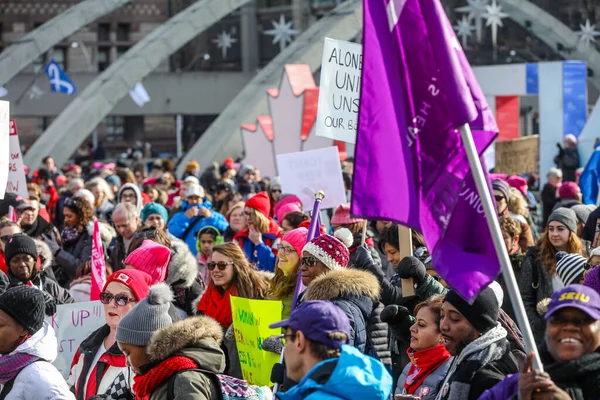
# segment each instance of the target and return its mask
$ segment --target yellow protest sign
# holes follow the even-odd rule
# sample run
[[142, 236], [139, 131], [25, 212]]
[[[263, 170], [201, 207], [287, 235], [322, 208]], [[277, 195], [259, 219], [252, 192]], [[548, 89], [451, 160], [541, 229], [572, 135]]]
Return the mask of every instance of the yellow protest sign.
[[276, 354], [262, 350], [262, 343], [267, 337], [280, 334], [281, 329], [270, 329], [269, 325], [282, 319], [282, 301], [255, 300], [231, 296], [231, 304], [236, 344], [244, 379], [251, 384], [265, 386], [271, 386], [270, 378], [273, 365], [279, 361], [280, 356]]

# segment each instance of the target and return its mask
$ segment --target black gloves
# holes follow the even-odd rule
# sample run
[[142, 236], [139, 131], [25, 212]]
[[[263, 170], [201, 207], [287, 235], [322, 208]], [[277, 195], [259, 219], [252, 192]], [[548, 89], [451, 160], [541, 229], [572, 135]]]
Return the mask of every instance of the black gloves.
[[381, 320], [387, 323], [391, 331], [397, 339], [404, 343], [410, 343], [410, 328], [414, 321], [408, 308], [393, 304], [385, 307], [382, 311], [380, 315]]
[[382, 270], [376, 266], [374, 261], [366, 245], [362, 245], [357, 247], [355, 251], [355, 261], [353, 267], [357, 269], [370, 272], [377, 277], [380, 284], [385, 277]]
[[399, 275], [402, 279], [412, 278], [415, 283], [419, 284], [424, 282], [427, 276], [426, 267], [419, 259], [415, 257], [410, 256], [402, 259], [397, 267]]

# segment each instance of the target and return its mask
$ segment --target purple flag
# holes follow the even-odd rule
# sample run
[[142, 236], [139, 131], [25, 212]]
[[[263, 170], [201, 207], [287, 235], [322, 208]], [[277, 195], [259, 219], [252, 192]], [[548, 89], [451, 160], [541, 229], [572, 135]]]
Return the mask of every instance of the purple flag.
[[438, 0], [364, 0], [363, 55], [362, 85], [355, 159], [352, 213], [363, 217], [396, 221], [422, 232], [433, 257], [433, 265], [441, 276], [465, 298], [470, 299], [499, 274], [500, 266], [458, 129], [469, 122], [480, 156], [495, 138], [497, 130], [496, 123], [441, 5]]

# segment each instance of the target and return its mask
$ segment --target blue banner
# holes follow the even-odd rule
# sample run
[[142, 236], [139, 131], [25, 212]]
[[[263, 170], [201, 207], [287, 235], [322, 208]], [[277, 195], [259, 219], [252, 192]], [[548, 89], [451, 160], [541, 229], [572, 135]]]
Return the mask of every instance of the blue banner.
[[60, 92], [65, 93], [69, 95], [76, 93], [77, 89], [68, 76], [60, 67], [58, 63], [52, 58], [46, 67], [45, 70], [50, 82], [50, 90], [53, 92]]
[[539, 94], [539, 80], [538, 63], [527, 63], [526, 66], [526, 93], [529, 95], [535, 95]]
[[571, 134], [578, 138], [587, 121], [587, 67], [585, 62], [581, 61], [565, 61], [563, 64], [563, 113], [564, 117], [563, 132], [564, 135]]

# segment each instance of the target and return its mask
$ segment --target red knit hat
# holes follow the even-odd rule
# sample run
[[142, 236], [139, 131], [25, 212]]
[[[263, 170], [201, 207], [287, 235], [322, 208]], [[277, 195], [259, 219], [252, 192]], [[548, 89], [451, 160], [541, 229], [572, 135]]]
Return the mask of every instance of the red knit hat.
[[142, 271], [150, 275], [152, 280], [152, 284], [163, 282], [166, 279], [168, 264], [170, 260], [171, 250], [167, 247], [154, 242], [151, 240], [144, 240], [141, 246], [128, 255], [124, 263], [131, 266], [137, 270]]
[[325, 266], [331, 270], [339, 269], [347, 267], [349, 260], [349, 252], [348, 248], [353, 244], [353, 235], [347, 228], [342, 228], [335, 231], [334, 236], [328, 235], [321, 235], [313, 239], [303, 248], [303, 252], [307, 252], [322, 262]]
[[364, 221], [364, 219], [352, 217], [350, 213], [350, 203], [346, 203], [339, 206], [335, 211], [333, 216], [331, 220], [331, 225], [348, 225]]
[[145, 272], [133, 269], [124, 269], [115, 272], [109, 276], [103, 290], [105, 291], [109, 283], [114, 282], [120, 283], [128, 287], [132, 292], [135, 298], [139, 301], [147, 297], [152, 283], [152, 277]]
[[245, 207], [251, 208], [256, 210], [265, 216], [265, 217], [269, 218], [271, 207], [270, 200], [266, 191], [262, 191], [253, 196], [245, 202]]
[[562, 183], [558, 190], [558, 194], [560, 199], [574, 199], [574, 200], [578, 199], [578, 195], [580, 191], [579, 187], [575, 182], [571, 182], [570, 181]]

